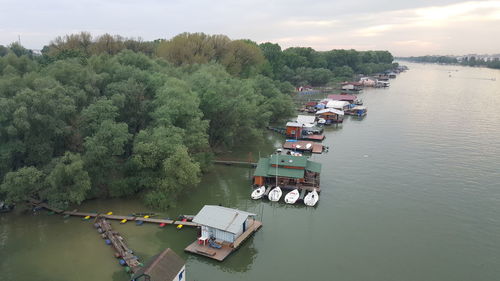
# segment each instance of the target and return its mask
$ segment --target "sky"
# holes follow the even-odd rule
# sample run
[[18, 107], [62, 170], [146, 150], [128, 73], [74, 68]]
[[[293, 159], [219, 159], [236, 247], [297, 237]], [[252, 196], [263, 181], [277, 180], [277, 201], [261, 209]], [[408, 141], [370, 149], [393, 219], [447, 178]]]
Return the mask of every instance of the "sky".
[[369, 50], [389, 50], [394, 56], [490, 54], [500, 54], [500, 1], [408, 0], [251, 0], [238, 1], [234, 0], [74, 0], [70, 1], [56, 0], [31, 1], [15, 0], [0, 0], [0, 45], [7, 45], [20, 39], [22, 46], [33, 49], [40, 49], [57, 36], [87, 31], [95, 35], [107, 33], [150, 40], [161, 38], [167, 39], [183, 32], [203, 32], [209, 34], [226, 34], [232, 39], [250, 39], [259, 43], [268, 42], [278, 43], [284, 48], [297, 46], [311, 47], [317, 50], [346, 49]]

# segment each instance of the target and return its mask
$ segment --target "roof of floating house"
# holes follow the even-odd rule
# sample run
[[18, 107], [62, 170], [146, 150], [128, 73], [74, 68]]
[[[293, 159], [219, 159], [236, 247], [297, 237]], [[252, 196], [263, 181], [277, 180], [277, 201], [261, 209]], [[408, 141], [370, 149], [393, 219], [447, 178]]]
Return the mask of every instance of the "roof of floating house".
[[198, 224], [207, 226], [225, 231], [234, 234], [238, 233], [241, 229], [242, 224], [246, 221], [249, 216], [255, 216], [255, 214], [235, 209], [212, 205], [205, 205], [198, 213], [192, 221]]
[[349, 102], [346, 101], [332, 100], [327, 103], [326, 108], [336, 108], [340, 109], [344, 107], [345, 106], [349, 105]]
[[307, 106], [314, 106], [318, 103], [313, 101], [312, 102], [308, 102], [304, 105]]
[[177, 275], [182, 268], [185, 264], [185, 261], [177, 255], [174, 251], [168, 248], [162, 252], [151, 258], [145, 266], [140, 268], [138, 272], [133, 275], [132, 280], [134, 280], [139, 277], [145, 275], [149, 276], [151, 280], [174, 280]]
[[344, 101], [354, 101], [358, 98], [357, 97], [353, 95], [343, 94], [331, 94], [333, 95], [328, 95], [328, 97], [327, 98], [331, 100]]
[[339, 110], [334, 108], [329, 108], [321, 110], [320, 110], [316, 112], [316, 114], [333, 113], [339, 115], [344, 115], [344, 111]]
[[[311, 161], [305, 156], [278, 155], [274, 154], [269, 158], [261, 158], [258, 163], [255, 171], [253, 176], [259, 176], [268, 177], [275, 176], [295, 178], [304, 178], [304, 169], [308, 171], [319, 173], [321, 172], [321, 164], [316, 162]], [[284, 168], [283, 166], [305, 168], [303, 169]], [[278, 169], [276, 166], [272, 166], [278, 163]]]
[[307, 124], [311, 124], [315, 123], [315, 116], [311, 115], [299, 115], [298, 114], [296, 123]]
[[287, 122], [286, 125], [286, 127], [301, 127], [304, 125], [297, 122]]

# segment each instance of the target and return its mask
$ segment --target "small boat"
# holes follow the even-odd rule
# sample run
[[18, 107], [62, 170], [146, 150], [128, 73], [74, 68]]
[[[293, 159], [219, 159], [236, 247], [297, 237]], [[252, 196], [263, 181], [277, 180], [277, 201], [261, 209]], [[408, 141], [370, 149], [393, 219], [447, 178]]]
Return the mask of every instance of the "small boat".
[[281, 199], [282, 193], [281, 188], [278, 186], [277, 186], [269, 192], [268, 197], [269, 200], [275, 202], [279, 201], [280, 197]]
[[310, 206], [315, 206], [319, 199], [319, 196], [315, 189], [313, 191], [309, 193], [305, 196], [304, 201], [305, 205]]
[[255, 200], [262, 198], [265, 192], [265, 186], [262, 186], [254, 190], [251, 194], [251, 198]]
[[354, 104], [357, 105], [363, 105], [363, 100], [362, 99], [358, 99], [354, 101]]
[[299, 197], [299, 193], [298, 189], [295, 189], [286, 194], [285, 199], [284, 199], [287, 204], [293, 204], [297, 201]]

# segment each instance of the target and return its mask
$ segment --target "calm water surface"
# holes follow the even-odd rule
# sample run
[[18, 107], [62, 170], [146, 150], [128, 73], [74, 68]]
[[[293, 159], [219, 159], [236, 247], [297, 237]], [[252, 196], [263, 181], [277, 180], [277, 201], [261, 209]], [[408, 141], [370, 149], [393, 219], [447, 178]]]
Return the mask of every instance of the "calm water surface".
[[[196, 230], [187, 228], [178, 231], [173, 227], [160, 229], [152, 225], [135, 226], [131, 223], [124, 225], [113, 223], [140, 257], [149, 258], [169, 246], [187, 260], [188, 280], [209, 281], [242, 280], [332, 280], [481, 281], [500, 280], [500, 71], [480, 68], [409, 64], [411, 70], [392, 80], [390, 89], [369, 89], [360, 94], [370, 111], [365, 119], [348, 118], [341, 126], [327, 129], [325, 143], [332, 149], [326, 154], [313, 156], [313, 160], [323, 163], [321, 200], [317, 208], [249, 201], [251, 169], [244, 168], [216, 166], [197, 188], [186, 192], [175, 207], [163, 215], [173, 217], [179, 214], [194, 214], [205, 204], [219, 204], [258, 213], [265, 226], [239, 250], [223, 263], [214, 262], [206, 258], [185, 254], [182, 249], [196, 239]], [[127, 280], [127, 276], [90, 223], [76, 218], [65, 219], [42, 212], [36, 216], [14, 213], [0, 215], [0, 280], [10, 281], [47, 280]], [[84, 203], [82, 210], [112, 211], [120, 215], [149, 210], [138, 200], [97, 200]], [[246, 159], [250, 151], [254, 157], [269, 154], [284, 139], [270, 134], [267, 139], [250, 147], [238, 147], [226, 157]]]

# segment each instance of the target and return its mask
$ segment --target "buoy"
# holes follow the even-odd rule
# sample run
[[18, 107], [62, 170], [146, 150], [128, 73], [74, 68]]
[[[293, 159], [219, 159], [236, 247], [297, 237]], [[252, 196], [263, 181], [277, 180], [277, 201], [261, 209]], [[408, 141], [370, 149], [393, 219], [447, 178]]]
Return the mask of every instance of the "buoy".
[[122, 219], [120, 223], [123, 224], [127, 222], [127, 219], [123, 219], [123, 221]]
[[108, 212], [107, 215], [113, 215], [113, 212]]
[[123, 266], [127, 264], [126, 263], [125, 260], [121, 259], [119, 259], [119, 264]]
[[99, 233], [103, 233], [104, 231], [103, 232], [102, 228], [98, 228], [97, 230]]
[[141, 220], [137, 220], [136, 223], [136, 225], [140, 226], [141, 225], [145, 222]]
[[149, 215], [145, 215], [144, 218], [146, 218], [146, 219], [150, 217]]
[[130, 267], [126, 266], [125, 269], [125, 270], [128, 274], [131, 270]]
[[112, 244], [111, 241], [112, 240], [106, 239], [105, 241], [106, 245], [111, 245]]
[[90, 219], [90, 216], [85, 216], [84, 219], [86, 220]]
[[161, 223], [160, 222], [159, 227], [165, 227], [166, 225], [166, 223]]
[[181, 229], [183, 226], [184, 225], [181, 224], [177, 225], [177, 229]]

